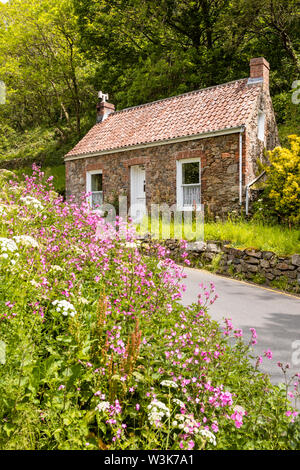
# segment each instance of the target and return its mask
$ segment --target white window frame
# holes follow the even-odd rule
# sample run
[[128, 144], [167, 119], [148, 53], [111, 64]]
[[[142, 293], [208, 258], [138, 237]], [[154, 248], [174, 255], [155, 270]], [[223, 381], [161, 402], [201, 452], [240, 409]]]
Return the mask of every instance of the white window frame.
[[183, 206], [183, 187], [196, 186], [195, 184], [189, 185], [188, 184], [182, 185], [182, 168], [183, 164], [188, 163], [195, 163], [195, 162], [199, 163], [199, 183], [198, 183], [200, 190], [200, 202], [196, 206], [197, 210], [201, 209], [201, 158], [191, 158], [187, 159], [183, 159], [177, 160], [176, 165], [176, 181], [177, 203], [177, 211], [193, 211], [195, 207], [193, 206]]
[[263, 142], [265, 141], [265, 121], [266, 115], [264, 112], [260, 111], [258, 114], [258, 131], [257, 135], [259, 140]]
[[[92, 170], [86, 172], [86, 194], [92, 193], [92, 175], [99, 174], [103, 174], [102, 170]], [[92, 194], [90, 194], [88, 197], [88, 202], [90, 206], [90, 208], [94, 211], [98, 211], [101, 209], [93, 209], [92, 206]], [[103, 198], [103, 190], [101, 191], [102, 195], [102, 200]]]

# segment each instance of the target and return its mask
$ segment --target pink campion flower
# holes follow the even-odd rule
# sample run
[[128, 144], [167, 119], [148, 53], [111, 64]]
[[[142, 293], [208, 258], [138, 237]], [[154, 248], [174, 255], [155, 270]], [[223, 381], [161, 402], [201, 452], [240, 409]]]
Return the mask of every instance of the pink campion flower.
[[250, 328], [251, 334], [252, 332], [251, 344], [253, 345], [257, 344], [257, 334], [255, 329], [254, 328]]
[[273, 356], [273, 354], [271, 350], [269, 349], [266, 351], [264, 351], [266, 357], [271, 360]]
[[250, 330], [252, 334], [252, 338], [257, 338], [257, 334], [255, 329], [254, 328], [250, 328]]
[[170, 304], [166, 304], [166, 308], [169, 313], [171, 313], [173, 309], [172, 305]]
[[189, 440], [191, 441], [188, 441], [188, 450], [192, 450], [194, 448], [195, 444], [193, 440]]
[[224, 336], [228, 336], [233, 329], [233, 325], [231, 319], [227, 318], [224, 319], [226, 320], [224, 320], [226, 324], [226, 326], [224, 332], [223, 331]]
[[240, 406], [236, 406], [234, 409], [234, 412], [230, 417], [235, 423], [236, 428], [240, 428], [243, 424], [243, 417], [247, 414], [245, 410], [241, 407]]
[[211, 426], [211, 427], [214, 432], [218, 432], [219, 430], [217, 422], [213, 422]]
[[70, 293], [67, 291], [65, 290], [61, 292], [61, 294], [68, 298], [70, 297]]
[[234, 335], [234, 336], [238, 338], [238, 337], [242, 337], [243, 335], [243, 330], [241, 329], [237, 329], [239, 330], [235, 330]]
[[113, 425], [117, 423], [118, 422], [114, 419], [110, 419], [105, 422], [108, 424], [109, 424]]
[[16, 302], [12, 303], [9, 301], [5, 303], [6, 306], [11, 309], [12, 308], [14, 307], [15, 303]]
[[65, 389], [65, 385], [60, 385], [58, 388], [58, 390], [61, 390]]
[[231, 419], [234, 420], [236, 428], [240, 428], [242, 426], [243, 422], [242, 415], [240, 415], [240, 414], [236, 412], [231, 415]]
[[140, 409], [140, 405], [138, 404], [137, 403], [135, 409], [136, 407], [136, 411], [139, 411]]

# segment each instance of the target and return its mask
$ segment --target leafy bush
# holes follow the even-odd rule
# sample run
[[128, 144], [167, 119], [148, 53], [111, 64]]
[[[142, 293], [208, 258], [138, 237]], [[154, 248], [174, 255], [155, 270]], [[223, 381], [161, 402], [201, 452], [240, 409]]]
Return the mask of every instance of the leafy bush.
[[[259, 370], [260, 358], [253, 358], [256, 365], [251, 365], [251, 347], [256, 341], [256, 333], [253, 328], [250, 344], [244, 344], [241, 331], [235, 330], [230, 320], [222, 327], [208, 316], [208, 306], [217, 299], [213, 283], [208, 288], [203, 286], [197, 304], [183, 308], [181, 301], [183, 270], [169, 259], [165, 249], [157, 244], [155, 257], [140, 252], [133, 228], [118, 220], [115, 227], [108, 225], [82, 201], [81, 207], [65, 202], [52, 191], [50, 179], [43, 185], [41, 181], [42, 174], [37, 170], [21, 184], [13, 179], [8, 183], [3, 182], [0, 197], [0, 416], [0, 449], [281, 449], [300, 448], [297, 412], [290, 406], [285, 388], [275, 386]], [[298, 396], [299, 380], [297, 376], [294, 395]]]
[[270, 215], [274, 215], [282, 222], [295, 225], [300, 223], [300, 138], [295, 135], [289, 135], [290, 149], [278, 147], [271, 151], [267, 152], [271, 164], [265, 166], [267, 177], [262, 199], [262, 210], [267, 211]]

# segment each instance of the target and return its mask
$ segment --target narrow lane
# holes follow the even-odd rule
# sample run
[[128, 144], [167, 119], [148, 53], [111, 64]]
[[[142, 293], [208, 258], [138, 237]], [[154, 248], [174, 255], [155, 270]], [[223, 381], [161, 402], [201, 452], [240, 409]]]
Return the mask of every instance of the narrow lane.
[[231, 318], [234, 326], [243, 330], [245, 340], [249, 340], [251, 336], [250, 328], [256, 328], [258, 343], [254, 347], [254, 354], [263, 355], [265, 351], [269, 349], [274, 353], [271, 360], [264, 358], [260, 369], [270, 374], [273, 383], [283, 382], [283, 373], [277, 365], [278, 361], [290, 364], [289, 376], [300, 371], [300, 297], [286, 294], [247, 283], [220, 276], [201, 270], [186, 268], [185, 271], [187, 275], [185, 282], [187, 289], [184, 295], [183, 304], [188, 305], [196, 301], [199, 290], [199, 283], [209, 286], [210, 282], [214, 282], [219, 299], [208, 309], [212, 318], [222, 322], [224, 318]]

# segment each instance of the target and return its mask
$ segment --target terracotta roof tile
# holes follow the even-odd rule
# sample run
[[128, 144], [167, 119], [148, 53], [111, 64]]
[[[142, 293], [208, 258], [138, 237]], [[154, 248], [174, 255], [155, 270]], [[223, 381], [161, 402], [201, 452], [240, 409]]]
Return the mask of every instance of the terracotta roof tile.
[[222, 85], [195, 91], [115, 112], [102, 122], [95, 125], [66, 156], [68, 157], [106, 151], [181, 137], [186, 137], [198, 134], [239, 127], [245, 124], [252, 112], [254, 104], [261, 91], [261, 84], [247, 85], [248, 79], [242, 79]]

